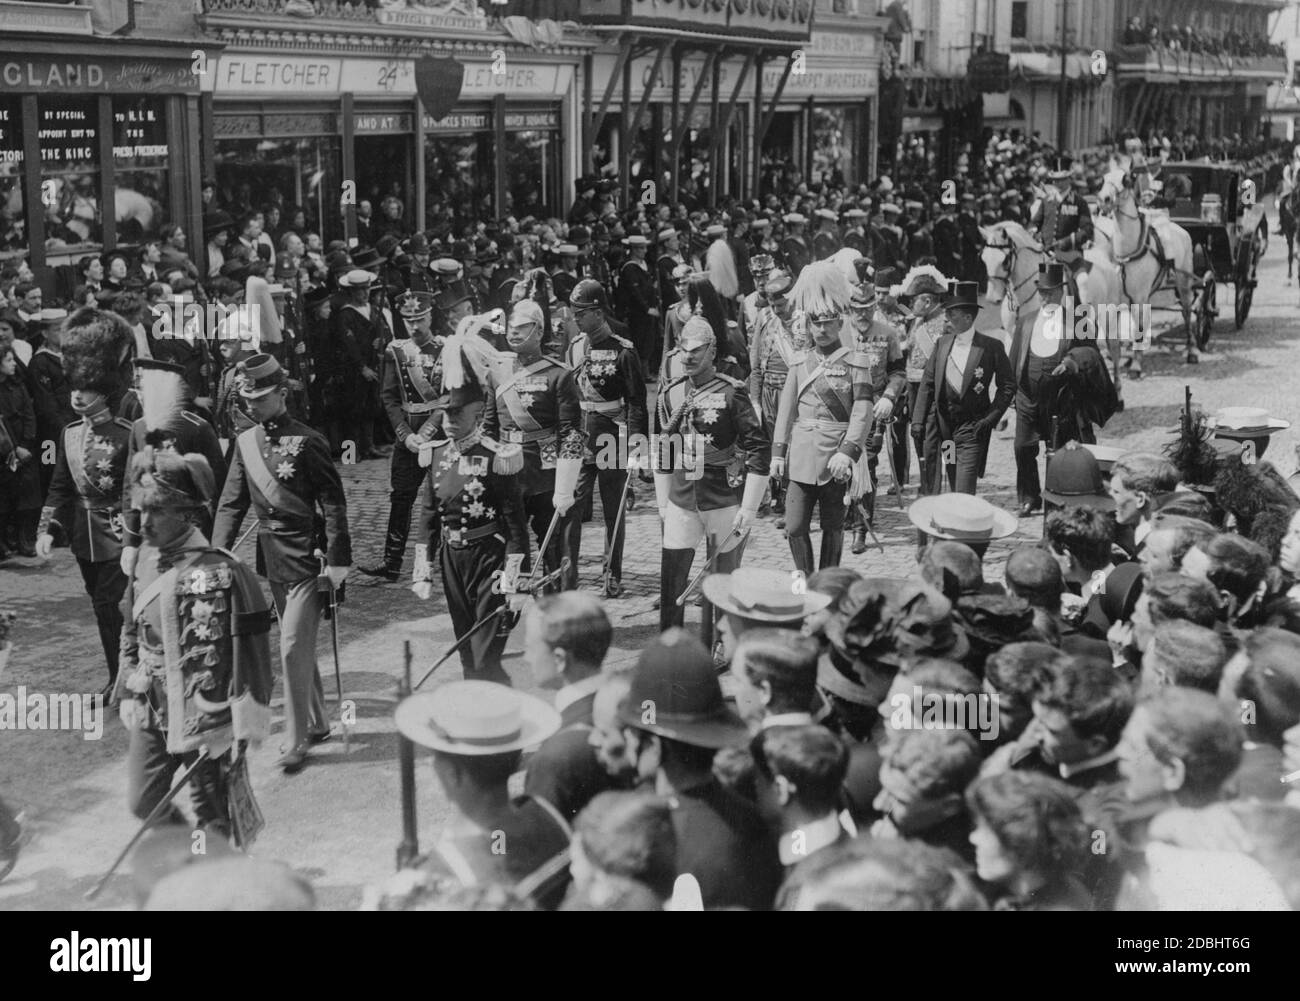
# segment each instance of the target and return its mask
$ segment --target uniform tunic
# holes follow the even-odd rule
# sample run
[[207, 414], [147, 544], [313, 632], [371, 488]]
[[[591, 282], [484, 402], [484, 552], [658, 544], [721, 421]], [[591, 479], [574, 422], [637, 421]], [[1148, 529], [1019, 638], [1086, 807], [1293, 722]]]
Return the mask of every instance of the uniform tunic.
[[124, 528], [122, 512], [123, 479], [127, 463], [131, 424], [122, 418], [113, 418], [106, 409], [99, 417], [75, 421], [64, 429], [57, 454], [54, 473], [45, 507], [49, 527], [59, 526], [67, 533], [71, 550], [79, 560], [94, 563], [119, 560]]
[[789, 456], [788, 473], [790, 480], [804, 484], [821, 485], [830, 481], [829, 460], [837, 452], [856, 462], [863, 454], [871, 424], [873, 395], [869, 363], [866, 357], [845, 347], [840, 347], [828, 355], [815, 348], [795, 357], [782, 391], [772, 450], [777, 458]]
[[491, 371], [482, 425], [486, 436], [502, 443], [522, 444], [525, 465], [517, 482], [524, 497], [554, 493], [556, 462], [560, 457], [580, 459], [584, 450], [583, 418], [575, 377], [571, 368], [545, 355], [526, 365], [512, 356]]

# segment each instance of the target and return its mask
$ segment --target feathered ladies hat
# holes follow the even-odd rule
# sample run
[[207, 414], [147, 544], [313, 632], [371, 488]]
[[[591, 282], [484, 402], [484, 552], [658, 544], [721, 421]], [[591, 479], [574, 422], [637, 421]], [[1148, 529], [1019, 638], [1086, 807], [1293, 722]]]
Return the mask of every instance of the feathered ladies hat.
[[205, 457], [197, 453], [179, 454], [171, 449], [145, 445], [133, 458], [128, 474], [134, 506], [143, 509], [186, 509], [206, 507], [215, 493], [215, 476]]
[[847, 311], [852, 293], [852, 287], [844, 271], [828, 260], [807, 265], [801, 272], [790, 294], [791, 304], [811, 318], [825, 317], [831, 315], [841, 315]]
[[87, 307], [76, 311], [66, 322], [61, 342], [64, 370], [71, 389], [95, 391], [109, 397], [127, 382], [122, 368], [129, 357], [134, 340], [133, 332], [123, 319], [114, 313]]

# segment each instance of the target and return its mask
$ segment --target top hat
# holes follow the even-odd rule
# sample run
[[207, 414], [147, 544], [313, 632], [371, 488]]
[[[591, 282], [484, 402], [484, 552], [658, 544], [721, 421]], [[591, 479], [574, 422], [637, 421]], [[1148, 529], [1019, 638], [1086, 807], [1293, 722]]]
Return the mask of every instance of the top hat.
[[1043, 495], [1046, 500], [1063, 507], [1072, 506], [1085, 507], [1105, 511], [1115, 510], [1115, 502], [1106, 492], [1101, 466], [1095, 455], [1087, 448], [1080, 446], [1078, 442], [1071, 441], [1053, 454], [1047, 466]]
[[949, 292], [942, 303], [945, 310], [960, 309], [972, 309], [978, 311], [980, 307], [978, 299], [978, 283], [957, 281], [949, 283]]
[[789, 575], [780, 571], [758, 568], [742, 567], [730, 573], [711, 574], [704, 580], [703, 589], [706, 599], [720, 610], [753, 622], [774, 623], [793, 623], [823, 609], [830, 603], [830, 596], [813, 591], [795, 594]]
[[619, 718], [627, 726], [693, 746], [718, 749], [744, 743], [749, 737], [748, 729], [740, 718], [726, 706], [711, 655], [697, 639], [680, 628], [673, 628], [663, 633], [643, 650], [632, 678], [629, 694], [619, 711]]
[[480, 756], [509, 753], [539, 744], [560, 729], [560, 713], [537, 697], [497, 683], [467, 680], [449, 682], [432, 691], [413, 694], [402, 701], [395, 710], [395, 722], [399, 732], [416, 743], [442, 753], [461, 756]]
[[246, 399], [251, 399], [263, 397], [271, 393], [288, 381], [287, 375], [276, 359], [272, 355], [261, 353], [252, 356], [237, 366], [237, 371], [240, 376], [239, 394]]
[[1042, 289], [1051, 289], [1065, 286], [1067, 282], [1067, 270], [1063, 263], [1056, 261], [1050, 261], [1039, 264], [1038, 287]]
[[917, 498], [908, 509], [908, 516], [915, 526], [933, 538], [964, 542], [980, 542], [1009, 536], [1017, 530], [1018, 520], [1016, 516], [991, 504], [982, 497], [962, 493], [948, 493]]
[[383, 261], [384, 257], [376, 248], [368, 247], [359, 249], [352, 256], [353, 265], [360, 269], [367, 270], [378, 267]]

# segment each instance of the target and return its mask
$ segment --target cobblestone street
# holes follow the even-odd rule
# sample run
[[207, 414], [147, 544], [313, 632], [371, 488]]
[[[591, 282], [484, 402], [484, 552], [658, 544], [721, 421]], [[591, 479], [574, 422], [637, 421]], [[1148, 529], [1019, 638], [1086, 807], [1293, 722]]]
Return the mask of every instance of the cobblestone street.
[[[252, 853], [289, 862], [314, 882], [323, 908], [355, 907], [365, 885], [391, 873], [400, 831], [396, 737], [390, 720], [405, 642], [410, 640], [417, 678], [454, 640], [442, 594], [421, 604], [407, 585], [374, 582], [353, 573], [340, 623], [343, 696], [355, 702], [357, 721], [346, 741], [339, 737], [315, 750], [302, 774], [287, 777], [274, 767], [283, 721], [278, 687], [273, 738], [252, 756], [253, 782], [268, 825]], [[19, 732], [0, 735], [0, 795], [26, 813], [32, 837], [15, 871], [0, 887], [0, 910], [43, 908], [74, 909], [136, 829], [125, 805], [125, 733], [115, 715], [104, 721], [102, 740], [71, 732]], [[1185, 365], [1181, 350], [1158, 348], [1147, 354], [1144, 380], [1124, 384], [1126, 407], [1098, 436], [1104, 444], [1158, 450], [1177, 426], [1185, 386], [1190, 386], [1195, 404], [1211, 412], [1228, 404], [1264, 407], [1293, 425], [1273, 439], [1266, 456], [1285, 476], [1293, 472], [1300, 413], [1300, 375], [1297, 370], [1297, 287], [1283, 282], [1285, 250], [1276, 236], [1262, 264], [1253, 312], [1243, 331], [1234, 331], [1230, 315], [1219, 318], [1212, 343], [1197, 367]], [[106, 680], [91, 610], [72, 556], [61, 548], [48, 564], [18, 558], [0, 565], [0, 592], [20, 617], [14, 633], [15, 648], [0, 693], [98, 692]], [[637, 507], [629, 513], [623, 598], [607, 603], [617, 629], [611, 661], [632, 658], [656, 630], [660, 539], [651, 484], [637, 484]], [[374, 563], [381, 553], [388, 509], [387, 460], [343, 466], [356, 563]], [[867, 574], [902, 577], [914, 567], [915, 532], [896, 498], [882, 495], [876, 509], [880, 549], [845, 557], [846, 564]], [[1015, 474], [1010, 425], [995, 436], [982, 494], [999, 507], [1015, 507]], [[785, 570], [792, 566], [788, 546], [771, 516], [761, 519], [748, 545], [744, 563]], [[418, 771], [423, 841], [437, 832], [446, 809], [428, 761], [421, 756]], [[599, 588], [604, 538], [598, 500], [596, 516], [584, 532], [581, 587]], [[1017, 544], [1041, 536], [1041, 518], [1023, 520], [1016, 536], [992, 544], [986, 563], [987, 575], [998, 580], [1006, 556]], [[129, 908], [129, 876], [123, 869], [95, 906]], [[506, 667], [520, 687], [534, 688], [520, 657], [519, 633], [509, 643]], [[320, 665], [332, 706], [335, 692], [328, 634], [321, 629]], [[461, 677], [454, 657], [429, 684]], [[915, 498], [915, 458], [905, 503]], [[1231, 287], [1219, 286], [1219, 303], [1231, 303]], [[239, 551], [251, 564], [252, 538]], [[698, 621], [698, 609], [689, 609], [688, 624]]]

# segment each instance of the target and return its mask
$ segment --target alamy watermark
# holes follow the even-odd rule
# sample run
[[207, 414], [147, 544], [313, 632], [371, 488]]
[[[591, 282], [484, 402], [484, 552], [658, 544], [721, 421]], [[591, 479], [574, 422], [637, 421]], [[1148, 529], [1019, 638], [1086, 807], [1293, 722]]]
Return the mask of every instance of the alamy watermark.
[[1043, 308], [1043, 335], [1051, 340], [1065, 339], [1065, 329], [1068, 321], [1073, 339], [1094, 340], [1147, 341], [1151, 332], [1152, 312], [1150, 303], [1098, 304], [1076, 302], [1073, 297], [1068, 295], [1063, 298], [1059, 309], [1053, 310], [1048, 305]]
[[104, 698], [102, 694], [53, 693], [48, 695], [41, 693], [28, 693], [26, 686], [19, 685], [16, 694], [0, 693], [0, 731], [11, 730], [47, 731], [52, 730], [81, 731], [85, 740], [98, 740], [102, 737], [104, 725]]
[[1000, 706], [996, 696], [985, 693], [972, 693], [962, 694], [928, 691], [915, 684], [909, 692], [898, 692], [890, 696], [888, 703], [889, 711], [886, 717], [888, 728], [893, 731], [916, 730], [965, 730], [987, 741], [997, 740], [1000, 733]]
[[593, 450], [596, 467], [603, 470], [626, 470], [633, 467], [662, 473], [683, 470], [687, 480], [698, 480], [704, 476], [706, 455], [712, 446], [712, 435], [689, 432], [684, 434], [652, 434], [647, 437], [638, 433], [623, 435], [603, 434], [598, 436]]

